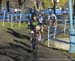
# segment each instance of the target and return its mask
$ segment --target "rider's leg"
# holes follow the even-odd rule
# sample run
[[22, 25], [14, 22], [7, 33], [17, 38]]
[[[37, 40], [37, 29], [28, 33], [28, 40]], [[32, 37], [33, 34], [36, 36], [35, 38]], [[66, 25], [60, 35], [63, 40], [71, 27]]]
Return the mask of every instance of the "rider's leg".
[[41, 32], [39, 31], [37, 38], [38, 36], [38, 41], [40, 44], [42, 40], [41, 39]]

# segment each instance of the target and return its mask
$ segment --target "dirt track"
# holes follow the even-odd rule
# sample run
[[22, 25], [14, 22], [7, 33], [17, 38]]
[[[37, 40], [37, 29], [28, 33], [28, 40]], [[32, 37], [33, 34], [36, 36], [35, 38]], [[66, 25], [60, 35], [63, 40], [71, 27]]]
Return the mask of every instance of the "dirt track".
[[31, 48], [31, 41], [29, 39], [29, 35], [28, 31], [25, 31], [25, 29], [17, 30], [15, 30], [7, 28], [8, 29], [5, 29], [1, 30], [0, 35], [1, 35], [0, 38], [0, 54], [1, 58], [0, 56], [0, 61], [37, 61], [35, 60], [40, 61], [72, 61], [71, 57], [69, 56], [61, 50], [50, 48], [47, 47], [42, 44], [38, 44], [37, 47], [37, 51], [35, 48], [34, 52]]

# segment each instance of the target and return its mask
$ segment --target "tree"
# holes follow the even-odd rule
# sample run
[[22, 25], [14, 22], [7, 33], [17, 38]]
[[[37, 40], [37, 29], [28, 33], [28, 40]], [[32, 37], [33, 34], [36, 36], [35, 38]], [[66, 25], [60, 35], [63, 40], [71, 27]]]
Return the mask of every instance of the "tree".
[[1, 11], [1, 6], [2, 0], [0, 0], [0, 9]]
[[58, 3], [62, 6], [64, 6], [64, 4], [69, 0], [60, 0], [60, 3]]
[[50, 0], [43, 0], [44, 8], [47, 8], [53, 6], [52, 1]]
[[9, 0], [6, 1], [7, 10], [9, 13]]
[[[44, 6], [44, 8], [53, 7], [54, 3], [53, 4], [52, 0], [43, 0]], [[60, 0], [59, 4], [58, 2], [57, 5], [64, 6], [64, 5], [68, 0], [63, 1], [65, 0]]]
[[74, 3], [73, 8], [74, 16], [75, 14], [75, 0]]
[[19, 8], [23, 5], [26, 0], [18, 0]]

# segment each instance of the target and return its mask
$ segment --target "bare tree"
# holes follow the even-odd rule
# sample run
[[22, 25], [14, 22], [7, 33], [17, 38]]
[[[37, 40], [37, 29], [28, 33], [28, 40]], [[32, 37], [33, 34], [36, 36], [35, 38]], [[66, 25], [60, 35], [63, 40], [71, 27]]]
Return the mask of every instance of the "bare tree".
[[34, 4], [34, 6], [36, 9], [37, 10], [41, 10], [42, 8], [42, 0], [33, 0]]
[[19, 8], [21, 8], [23, 4], [24, 4], [26, 0], [18, 0]]
[[0, 0], [0, 11], [1, 9], [2, 0]]
[[75, 1], [73, 1], [74, 5], [73, 3], [73, 10], [75, 16]]

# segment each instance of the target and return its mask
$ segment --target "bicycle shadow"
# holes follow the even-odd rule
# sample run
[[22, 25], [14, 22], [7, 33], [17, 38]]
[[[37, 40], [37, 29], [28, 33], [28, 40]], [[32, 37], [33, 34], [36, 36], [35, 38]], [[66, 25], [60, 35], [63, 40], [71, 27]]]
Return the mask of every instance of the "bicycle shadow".
[[[14, 60], [15, 61], [22, 61], [27, 60], [28, 61], [27, 57], [29, 57], [29, 55], [27, 55], [24, 53], [25, 54], [21, 53], [24, 51], [18, 52], [17, 49], [19, 48], [14, 48], [9, 46], [5, 46], [5, 47], [0, 48], [0, 55], [5, 56], [6, 56], [6, 60], [8, 60], [10, 58]], [[2, 58], [3, 58], [3, 57], [2, 56]], [[1, 60], [0, 59], [0, 61], [1, 61]]]
[[[11, 58], [15, 60], [16, 61], [22, 61], [26, 60], [27, 61], [31, 61], [32, 57], [32, 53], [31, 46], [28, 44], [24, 42], [18, 40], [14, 40], [14, 43], [10, 42], [9, 44], [8, 42], [8, 46], [2, 47], [0, 45], [0, 55], [3, 55]], [[29, 58], [29, 59], [28, 60], [28, 58]]]
[[28, 43], [27, 45], [27, 41], [26, 43], [18, 40], [14, 40], [15, 43], [8, 43], [11, 47], [15, 48], [19, 48], [22, 49], [28, 53], [32, 53], [31, 47]]
[[18, 44], [20, 44], [29, 48], [31, 48], [30, 43], [28, 45], [27, 41], [26, 43], [22, 41], [17, 40], [13, 40]]
[[19, 33], [14, 30], [10, 28], [9, 27], [7, 32], [16, 37], [16, 38], [20, 38], [30, 40], [30, 37], [26, 35], [24, 35], [20, 33]]

